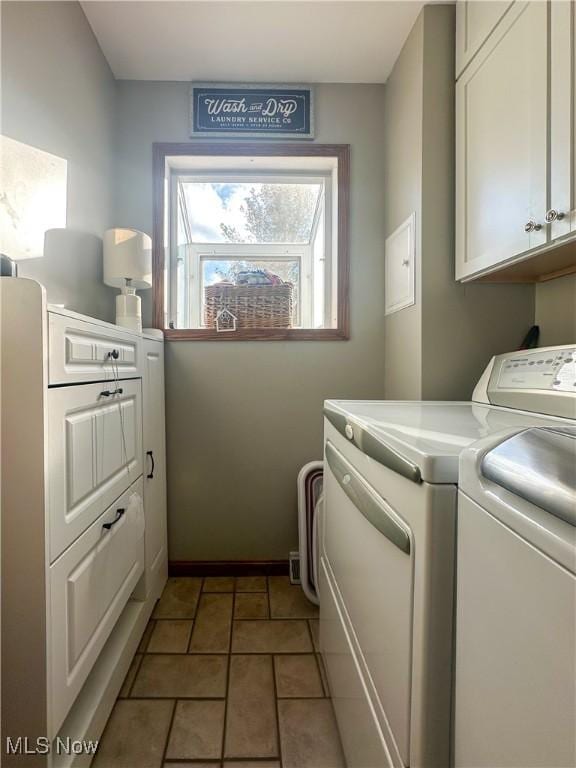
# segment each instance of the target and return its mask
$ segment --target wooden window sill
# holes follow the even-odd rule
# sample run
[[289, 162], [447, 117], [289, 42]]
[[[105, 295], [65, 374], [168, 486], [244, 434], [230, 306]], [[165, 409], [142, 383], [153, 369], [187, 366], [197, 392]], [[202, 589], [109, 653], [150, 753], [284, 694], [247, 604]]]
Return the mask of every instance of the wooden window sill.
[[249, 341], [344, 341], [349, 339], [349, 335], [341, 329], [334, 328], [330, 329], [240, 329], [236, 331], [224, 332], [219, 332], [214, 329], [163, 329], [165, 339], [169, 341], [226, 341], [230, 342]]

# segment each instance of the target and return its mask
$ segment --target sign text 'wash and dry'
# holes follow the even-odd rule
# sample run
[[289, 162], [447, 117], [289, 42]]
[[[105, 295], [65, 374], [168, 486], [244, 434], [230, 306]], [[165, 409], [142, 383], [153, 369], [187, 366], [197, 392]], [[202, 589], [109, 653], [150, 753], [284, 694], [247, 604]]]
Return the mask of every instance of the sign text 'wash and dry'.
[[313, 138], [313, 95], [310, 87], [298, 86], [266, 86], [210, 84], [193, 84], [191, 92], [191, 136], [221, 135]]

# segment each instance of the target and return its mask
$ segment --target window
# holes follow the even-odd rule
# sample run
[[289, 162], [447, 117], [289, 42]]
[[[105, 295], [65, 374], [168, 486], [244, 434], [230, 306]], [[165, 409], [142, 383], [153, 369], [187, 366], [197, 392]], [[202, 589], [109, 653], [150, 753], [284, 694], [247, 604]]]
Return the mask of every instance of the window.
[[[175, 247], [171, 247], [171, 268], [175, 274], [170, 319], [175, 328], [205, 328], [215, 320], [206, 307], [207, 286], [237, 285], [240, 279], [279, 280], [292, 287], [290, 328], [330, 328], [336, 323], [331, 311], [330, 275], [326, 278], [324, 243], [328, 240], [331, 226], [331, 175], [327, 172], [324, 176], [262, 175], [233, 176], [229, 173], [205, 176], [172, 175], [171, 214], [176, 220], [171, 224], [176, 235]], [[255, 301], [266, 300], [274, 313], [274, 286], [270, 286], [268, 298], [259, 291]], [[251, 286], [238, 295], [241, 302], [249, 303]]]
[[347, 277], [346, 220], [348, 152], [347, 146], [256, 144], [221, 145], [193, 144], [183, 145], [155, 145], [155, 167], [154, 298], [156, 326], [164, 328], [169, 339], [347, 339]]

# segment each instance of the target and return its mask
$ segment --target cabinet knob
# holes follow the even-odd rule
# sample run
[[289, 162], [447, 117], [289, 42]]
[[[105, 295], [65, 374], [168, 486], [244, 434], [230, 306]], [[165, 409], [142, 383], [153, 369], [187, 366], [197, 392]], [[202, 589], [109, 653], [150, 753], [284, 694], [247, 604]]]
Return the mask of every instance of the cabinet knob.
[[551, 223], [555, 221], [560, 221], [565, 218], [565, 213], [555, 209], [551, 209], [546, 212], [545, 218], [547, 223]]
[[528, 233], [535, 231], [540, 231], [542, 228], [542, 224], [538, 223], [535, 220], [531, 220], [526, 223], [524, 227], [524, 231]]

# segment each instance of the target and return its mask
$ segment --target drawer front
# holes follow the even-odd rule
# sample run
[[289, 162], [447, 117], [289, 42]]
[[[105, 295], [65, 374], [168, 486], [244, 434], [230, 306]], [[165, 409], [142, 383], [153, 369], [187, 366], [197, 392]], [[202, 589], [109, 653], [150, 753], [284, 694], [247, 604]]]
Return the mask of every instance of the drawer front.
[[385, 739], [377, 720], [353, 650], [349, 641], [345, 626], [334, 595], [324, 561], [321, 561], [319, 571], [319, 586], [321, 599], [320, 620], [320, 645], [327, 673], [334, 707], [348, 768], [393, 768], [394, 763], [386, 746]]
[[[49, 436], [49, 493], [50, 559], [51, 563], [122, 493], [142, 474], [141, 380], [121, 381], [118, 387], [104, 383], [48, 389]], [[117, 389], [123, 391], [107, 395]]]
[[49, 313], [49, 385], [113, 379], [116, 373], [121, 379], [141, 376], [141, 339], [137, 335], [74, 319], [53, 313]]
[[404, 765], [409, 765], [409, 748], [411, 692], [413, 583], [413, 548], [412, 533], [406, 524], [390, 506], [364, 479], [340, 451], [327, 440], [324, 485], [323, 556], [328, 562], [351, 624], [367, 675], [372, 680], [380, 706], [390, 727], [394, 743], [390, 748], [397, 751]]
[[[51, 696], [52, 704], [51, 737], [55, 735], [60, 727], [144, 570], [144, 517], [142, 499], [142, 479], [133, 485], [107, 510], [89, 528], [50, 568], [50, 588], [51, 610], [50, 618], [51, 656]], [[109, 529], [104, 524], [114, 523]], [[120, 517], [119, 510], [125, 510]]]

